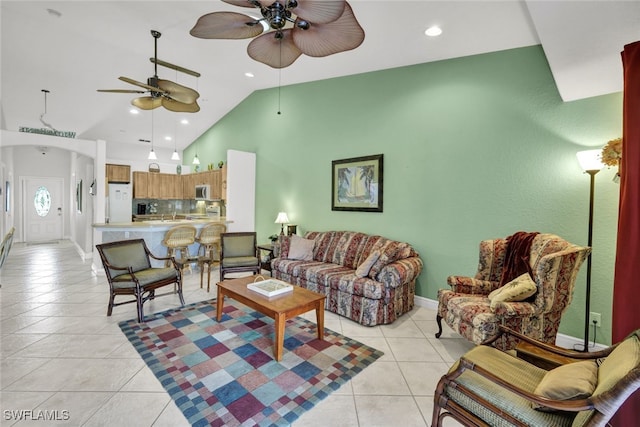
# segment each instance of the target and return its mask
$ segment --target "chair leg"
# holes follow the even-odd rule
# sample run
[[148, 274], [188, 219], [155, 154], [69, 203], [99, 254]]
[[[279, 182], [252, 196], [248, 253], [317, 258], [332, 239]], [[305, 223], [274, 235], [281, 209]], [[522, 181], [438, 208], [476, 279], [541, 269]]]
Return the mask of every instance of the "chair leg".
[[113, 293], [111, 293], [108, 305], [107, 316], [111, 316], [114, 304], [114, 300], [115, 296]]
[[138, 321], [139, 323], [143, 322], [144, 317], [143, 312], [143, 296], [142, 292], [138, 292], [140, 293], [136, 293], [137, 307], [138, 317]]
[[185, 305], [185, 301], [183, 297], [182, 287], [182, 283], [181, 280], [180, 280], [177, 285], [177, 292], [181, 303], [181, 307]]
[[438, 331], [435, 335], [436, 338], [440, 338], [440, 337], [442, 333], [442, 325], [441, 320], [442, 322], [442, 317], [439, 315], [436, 316], [436, 320], [438, 327]]

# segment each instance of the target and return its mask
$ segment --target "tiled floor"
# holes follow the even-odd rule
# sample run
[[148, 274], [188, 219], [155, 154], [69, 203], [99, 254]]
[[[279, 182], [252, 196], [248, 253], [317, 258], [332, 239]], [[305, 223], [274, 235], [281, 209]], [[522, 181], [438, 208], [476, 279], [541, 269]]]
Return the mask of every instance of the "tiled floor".
[[[0, 407], [1, 426], [56, 425], [85, 426], [187, 426], [186, 420], [118, 327], [118, 321], [135, 318], [135, 305], [116, 306], [112, 317], [106, 317], [108, 290], [105, 276], [92, 274], [90, 261], [83, 261], [69, 242], [63, 242], [29, 246], [15, 242], [0, 274]], [[330, 313], [326, 315], [326, 327], [382, 350], [385, 355], [295, 422], [293, 426], [430, 426], [433, 392], [439, 378], [458, 357], [472, 346], [446, 329], [441, 340], [433, 338], [436, 329], [434, 310], [418, 307], [392, 325], [365, 327]], [[199, 274], [186, 273], [184, 295], [187, 303], [213, 298], [214, 294], [199, 288]], [[147, 313], [173, 308], [179, 304], [176, 296], [166, 296], [144, 305]], [[39, 413], [53, 414], [59, 420], [15, 420], [15, 411], [34, 410], [32, 419]], [[458, 424], [447, 419], [450, 426]], [[212, 283], [218, 279], [214, 272]]]

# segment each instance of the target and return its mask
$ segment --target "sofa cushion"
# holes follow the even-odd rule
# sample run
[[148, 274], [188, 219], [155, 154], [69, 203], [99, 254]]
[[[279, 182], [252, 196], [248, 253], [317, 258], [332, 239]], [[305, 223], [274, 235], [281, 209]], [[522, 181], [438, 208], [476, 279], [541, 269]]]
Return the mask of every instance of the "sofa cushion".
[[301, 260], [313, 260], [313, 252], [315, 241], [313, 240], [303, 238], [296, 235], [292, 235], [290, 241], [287, 257], [288, 259]]
[[[547, 372], [541, 381], [534, 390], [534, 394], [555, 400], [565, 400], [582, 399], [591, 396], [597, 386], [598, 368], [594, 360], [586, 360], [560, 366]], [[534, 409], [550, 411], [551, 409], [537, 404], [533, 404]]]
[[357, 268], [355, 273], [357, 277], [365, 277], [368, 275], [371, 268], [375, 262], [379, 259], [380, 255], [380, 251], [373, 251]]
[[535, 294], [537, 290], [537, 286], [536, 285], [528, 273], [524, 273], [501, 287], [491, 292], [488, 297], [491, 302], [491, 309], [494, 310], [498, 302], [504, 302], [523, 301]]

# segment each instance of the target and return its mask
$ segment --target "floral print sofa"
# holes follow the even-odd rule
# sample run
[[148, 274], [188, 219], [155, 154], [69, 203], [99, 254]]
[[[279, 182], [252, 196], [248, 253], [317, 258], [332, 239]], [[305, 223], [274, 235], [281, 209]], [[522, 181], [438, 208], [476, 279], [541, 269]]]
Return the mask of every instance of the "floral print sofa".
[[[307, 232], [303, 238], [312, 240], [313, 250], [308, 259], [288, 259], [292, 239], [299, 236], [284, 237], [281, 243], [279, 256], [272, 261], [272, 275], [276, 278], [326, 295], [325, 309], [351, 319], [363, 325], [369, 326], [391, 323], [414, 307], [415, 282], [423, 267], [423, 263], [413, 248], [407, 243], [394, 241], [380, 236], [348, 231], [328, 231], [324, 232]], [[362, 272], [365, 261], [371, 268]], [[378, 255], [377, 260], [371, 264], [374, 255]]]

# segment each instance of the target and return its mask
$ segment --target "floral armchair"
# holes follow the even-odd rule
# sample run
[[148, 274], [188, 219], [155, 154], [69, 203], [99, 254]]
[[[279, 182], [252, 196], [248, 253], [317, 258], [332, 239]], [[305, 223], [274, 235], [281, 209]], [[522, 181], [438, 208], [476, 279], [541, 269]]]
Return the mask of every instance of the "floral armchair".
[[[553, 234], [541, 233], [530, 233], [532, 238], [529, 244], [526, 266], [531, 279], [535, 286], [532, 296], [520, 301], [493, 301], [488, 297], [500, 287], [508, 254], [508, 238], [485, 240], [480, 243], [479, 266], [475, 277], [450, 276], [446, 279], [451, 289], [439, 289], [438, 294], [438, 311], [436, 320], [439, 328], [436, 338], [440, 338], [442, 331], [442, 319], [456, 332], [472, 342], [479, 344], [493, 339], [499, 335], [499, 325], [504, 326], [544, 343], [554, 344], [562, 315], [572, 300], [575, 282], [580, 267], [590, 252], [590, 248], [575, 245]], [[494, 346], [503, 350], [509, 350], [515, 348], [519, 340], [512, 335], [503, 334], [498, 340], [492, 341]]]

